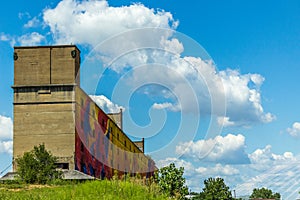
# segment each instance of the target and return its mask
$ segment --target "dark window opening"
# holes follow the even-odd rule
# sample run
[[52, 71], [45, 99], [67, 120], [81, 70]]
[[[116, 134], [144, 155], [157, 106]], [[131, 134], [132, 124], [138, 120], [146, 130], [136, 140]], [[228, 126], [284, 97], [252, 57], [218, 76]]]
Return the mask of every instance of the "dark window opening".
[[69, 163], [56, 163], [55, 166], [56, 164], [56, 168], [61, 169], [69, 169]]
[[84, 150], [84, 146], [82, 142], [81, 141], [80, 149], [82, 153]]

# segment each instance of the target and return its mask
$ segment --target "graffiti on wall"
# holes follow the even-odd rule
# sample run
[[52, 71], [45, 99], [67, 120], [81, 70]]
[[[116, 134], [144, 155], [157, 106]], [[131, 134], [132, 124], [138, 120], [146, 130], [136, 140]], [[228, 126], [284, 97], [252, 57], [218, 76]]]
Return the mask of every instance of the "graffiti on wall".
[[133, 175], [138, 173], [143, 176], [151, 176], [156, 168], [154, 161], [143, 154], [140, 150], [123, 132], [117, 125], [117, 124], [108, 117], [83, 91], [81, 91], [76, 99], [76, 105], [75, 114], [76, 118], [75, 159], [75, 168], [84, 173], [99, 178], [111, 178], [116, 171], [120, 175], [127, 173]]

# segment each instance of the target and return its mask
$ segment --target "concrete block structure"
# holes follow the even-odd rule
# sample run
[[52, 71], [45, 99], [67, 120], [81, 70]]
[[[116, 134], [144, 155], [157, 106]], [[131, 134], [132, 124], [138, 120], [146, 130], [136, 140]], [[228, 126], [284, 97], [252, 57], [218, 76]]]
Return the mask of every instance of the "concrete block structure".
[[[138, 173], [145, 176], [151, 176], [156, 169], [154, 161], [148, 157], [144, 155], [144, 141], [135, 143], [129, 139], [122, 129], [122, 113], [108, 115], [99, 107], [92, 100], [80, 87], [80, 50], [74, 45], [62, 45], [54, 46], [14, 47], [14, 84], [12, 87], [14, 91], [14, 111], [13, 160], [21, 156], [26, 152], [32, 150], [34, 146], [41, 144], [45, 144], [46, 149], [51, 151], [54, 156], [58, 157], [58, 161], [57, 166], [64, 169], [77, 170], [86, 174], [99, 178], [110, 178], [116, 170], [120, 174], [128, 173], [133, 174]], [[13, 171], [17, 170], [16, 161], [13, 164]]]

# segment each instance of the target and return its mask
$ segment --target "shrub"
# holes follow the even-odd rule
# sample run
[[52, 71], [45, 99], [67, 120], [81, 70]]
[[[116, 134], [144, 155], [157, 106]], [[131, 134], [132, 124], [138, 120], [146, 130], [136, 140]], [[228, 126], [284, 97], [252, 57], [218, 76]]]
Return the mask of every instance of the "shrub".
[[24, 153], [23, 157], [16, 159], [17, 165], [17, 172], [19, 176], [24, 182], [29, 183], [45, 184], [50, 181], [56, 179], [60, 179], [62, 175], [62, 173], [56, 170], [55, 162], [56, 163], [57, 162], [57, 158], [53, 156], [50, 152], [46, 150], [44, 144], [38, 146], [34, 146], [34, 148], [32, 151]]

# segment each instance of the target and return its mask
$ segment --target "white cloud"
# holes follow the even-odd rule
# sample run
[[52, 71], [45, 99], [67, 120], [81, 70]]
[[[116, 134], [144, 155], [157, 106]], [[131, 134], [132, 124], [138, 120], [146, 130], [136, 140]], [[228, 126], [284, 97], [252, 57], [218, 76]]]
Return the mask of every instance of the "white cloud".
[[[272, 147], [268, 144], [265, 148], [256, 150], [249, 155], [252, 164], [238, 165], [211, 163], [192, 161], [187, 161], [186, 157], [176, 158], [167, 158], [156, 163], [160, 167], [165, 166], [173, 162], [178, 167], [182, 166], [185, 168], [184, 175], [186, 178], [186, 182], [189, 188], [193, 191], [201, 191], [203, 187], [203, 181], [210, 177], [221, 177], [225, 180], [230, 189], [235, 190], [238, 196], [245, 195], [249, 195], [254, 188], [266, 187], [273, 190], [273, 191], [281, 193], [284, 199], [296, 199], [300, 197], [298, 193], [299, 189], [299, 181], [300, 175], [298, 175], [300, 171], [299, 158], [295, 157], [292, 152], [285, 152], [282, 154], [276, 154], [271, 151]], [[233, 143], [228, 143], [226, 144], [230, 145]]]
[[10, 36], [3, 33], [1, 33], [0, 38], [1, 41], [9, 41], [10, 40]]
[[274, 120], [275, 116], [270, 113], [265, 113], [261, 101], [261, 96], [260, 87], [264, 80], [262, 76], [258, 74], [247, 74], [243, 75], [236, 70], [227, 69], [229, 70], [222, 71], [221, 70], [219, 74], [222, 79], [223, 84], [226, 95], [227, 108], [226, 113], [230, 121], [236, 122], [236, 125], [247, 125], [253, 123], [261, 122], [268, 123]]
[[162, 38], [161, 42], [161, 46], [164, 47], [164, 50], [169, 51], [176, 54], [181, 54], [184, 50], [183, 44], [177, 39], [175, 38], [170, 39], [172, 40], [165, 39], [167, 38]]
[[173, 105], [173, 104], [169, 102], [165, 102], [163, 103], [154, 103], [152, 107], [155, 109], [161, 110], [162, 109], [167, 109], [172, 111], [176, 111], [180, 110], [180, 109], [178, 105]]
[[207, 176], [208, 175], [213, 177], [218, 176], [229, 176], [239, 174], [239, 170], [235, 168], [230, 165], [221, 165], [219, 163], [212, 167], [200, 167], [194, 170], [197, 171], [195, 172], [205, 175], [203, 176]]
[[171, 163], [174, 163], [176, 167], [176, 168], [183, 167], [184, 167], [184, 175], [189, 176], [193, 175], [195, 171], [195, 168], [191, 162], [186, 161], [182, 159], [174, 158], [165, 158], [167, 159], [157, 161], [156, 164], [158, 168], [161, 168], [167, 166]]
[[231, 165], [223, 165], [219, 163], [206, 166], [201, 162], [190, 162], [183, 159], [175, 158], [165, 158], [167, 159], [157, 161], [156, 163], [159, 168], [169, 165], [170, 163], [174, 163], [177, 168], [182, 167], [184, 167], [184, 176], [186, 179], [186, 183], [191, 190], [192, 188], [192, 191], [196, 191], [200, 192], [202, 188], [204, 180], [210, 177], [221, 177], [225, 179], [227, 181], [231, 181], [231, 183], [234, 183], [236, 178], [239, 179], [240, 175], [240, 173], [239, 169]]
[[0, 114], [0, 140], [5, 140], [14, 138], [13, 137], [13, 122], [11, 118], [5, 116], [1, 116]]
[[0, 153], [7, 153], [11, 155], [12, 155], [13, 149], [13, 141], [11, 140], [7, 141], [0, 141]]
[[[107, 1], [84, 1], [82, 2], [70, 0], [62, 0], [55, 8], [44, 10], [44, 16], [43, 16], [45, 23], [49, 26], [54, 37], [57, 43], [81, 43], [88, 44], [94, 47], [104, 40], [116, 34], [129, 30], [137, 28], [153, 27], [168, 28], [177, 28], [178, 22], [174, 20], [172, 14], [161, 10], [150, 9], [141, 4], [134, 4], [129, 6], [115, 7], [109, 6]], [[116, 46], [123, 45], [120, 43]]]
[[[254, 188], [259, 188], [263, 187], [271, 189], [274, 192], [279, 192], [283, 199], [296, 199], [300, 198], [299, 191], [299, 175], [300, 170], [299, 166], [299, 161], [294, 162], [288, 161], [280, 163], [274, 163], [260, 173], [259, 173], [254, 176], [249, 176], [243, 183], [239, 183], [234, 189], [238, 195], [250, 195]], [[251, 167], [250, 169], [248, 165], [246, 172], [251, 171]]]
[[28, 19], [32, 17], [31, 16], [28, 12], [23, 12], [25, 13], [20, 12], [18, 15], [18, 16], [20, 20], [24, 19]]
[[100, 96], [94, 95], [89, 95], [98, 106], [106, 112], [109, 113], [116, 113], [120, 112], [121, 108], [124, 112], [125, 110], [125, 108], [116, 104], [115, 104], [108, 99], [108, 98], [103, 95], [98, 95]]
[[12, 154], [12, 147], [13, 141], [12, 143], [13, 133], [13, 123], [11, 118], [5, 116], [1, 116], [0, 114], [0, 153], [5, 153]]
[[4, 33], [0, 33], [0, 40], [5, 42], [9, 42], [11, 46], [14, 46], [16, 42], [15, 38], [9, 35]]
[[31, 28], [39, 26], [40, 22], [38, 18], [36, 17], [33, 18], [27, 22], [24, 26], [26, 28]]
[[217, 120], [219, 125], [225, 127], [233, 126], [236, 124], [234, 122], [230, 121], [229, 117], [218, 117]]
[[292, 136], [295, 137], [299, 137], [300, 135], [300, 122], [294, 122], [291, 128], [287, 128], [287, 132]]
[[35, 32], [31, 32], [33, 33], [30, 33], [23, 35], [18, 38], [18, 43], [19, 41], [20, 45], [25, 46], [30, 46], [39, 45], [44, 39], [45, 41], [45, 37], [39, 33]]
[[[158, 50], [150, 53], [143, 52], [147, 59], [141, 59], [132, 64], [139, 67], [132, 68], [132, 76], [127, 76], [127, 81], [133, 87], [137, 87], [146, 83], [154, 83], [165, 86], [174, 94], [170, 99], [169, 95], [164, 97], [174, 104], [166, 103], [160, 104], [156, 103], [154, 108], [167, 108], [172, 111], [182, 111], [187, 113], [191, 112], [197, 114], [211, 114], [219, 116], [218, 123], [227, 126], [248, 126], [257, 123], [268, 123], [276, 119], [273, 114], [265, 112], [262, 105], [260, 87], [264, 79], [260, 74], [241, 74], [236, 70], [227, 70], [218, 72], [212, 61], [205, 61], [200, 58], [190, 57], [177, 57]], [[138, 58], [136, 53], [133, 55], [125, 56], [126, 60], [131, 60], [127, 57]], [[145, 66], [146, 61], [151, 59], [151, 62], [161, 64], [149, 64]], [[114, 63], [118, 66], [122, 66], [123, 60], [119, 63]], [[152, 94], [159, 94], [159, 91], [153, 90]], [[225, 110], [227, 116], [224, 118]], [[161, 88], [155, 87], [153, 89], [160, 89]], [[146, 78], [143, 74], [147, 74]]]
[[277, 165], [281, 163], [288, 162], [292, 162], [296, 161], [296, 159], [293, 154], [292, 152], [285, 152], [281, 155], [279, 154], [275, 154], [271, 152], [272, 147], [271, 145], [267, 145], [266, 147], [262, 149], [258, 149], [253, 152], [254, 153], [249, 154], [249, 157], [252, 165], [250, 166], [258, 170], [265, 170], [269, 168], [274, 165]]
[[176, 148], [176, 153], [185, 157], [200, 159], [206, 161], [218, 163], [239, 164], [249, 164], [249, 159], [245, 151], [245, 138], [242, 134], [235, 135], [229, 134], [225, 136], [218, 136], [212, 139], [204, 140], [199, 140], [195, 142], [192, 141], [184, 143], [179, 144]]
[[[155, 109], [165, 108], [171, 111], [180, 111], [197, 114], [215, 115], [224, 118], [226, 110], [226, 116], [223, 121], [225, 126], [247, 126], [257, 123], [268, 123], [274, 120], [275, 116], [263, 110], [260, 87], [265, 79], [259, 74], [242, 74], [236, 70], [217, 71], [213, 62], [208, 58], [203, 59], [196, 57], [182, 55], [185, 44], [175, 36], [175, 31], [178, 26], [179, 22], [174, 19], [172, 14], [163, 10], [148, 8], [142, 4], [135, 4], [127, 6], [117, 7], [110, 6], [107, 1], [88, 1], [62, 0], [53, 8], [43, 9], [42, 18], [44, 26], [49, 27], [55, 44], [81, 44], [91, 48], [100, 55], [92, 56], [94, 58], [100, 58], [105, 66], [109, 65], [116, 72], [120, 73], [132, 66], [132, 77], [128, 78], [128, 84], [137, 85], [147, 82], [160, 83], [173, 92], [176, 99], [165, 96], [165, 102], [173, 102], [172, 105], [165, 103], [152, 105]], [[22, 45], [37, 45], [46, 40], [46, 37], [36, 32], [24, 35], [15, 40]], [[39, 24], [39, 19], [22, 13], [22, 17], [32, 18], [25, 25], [25, 27], [32, 27]], [[151, 67], [138, 71], [133, 67], [150, 63], [160, 63], [156, 70]], [[122, 33], [117, 37], [112, 37]]]

